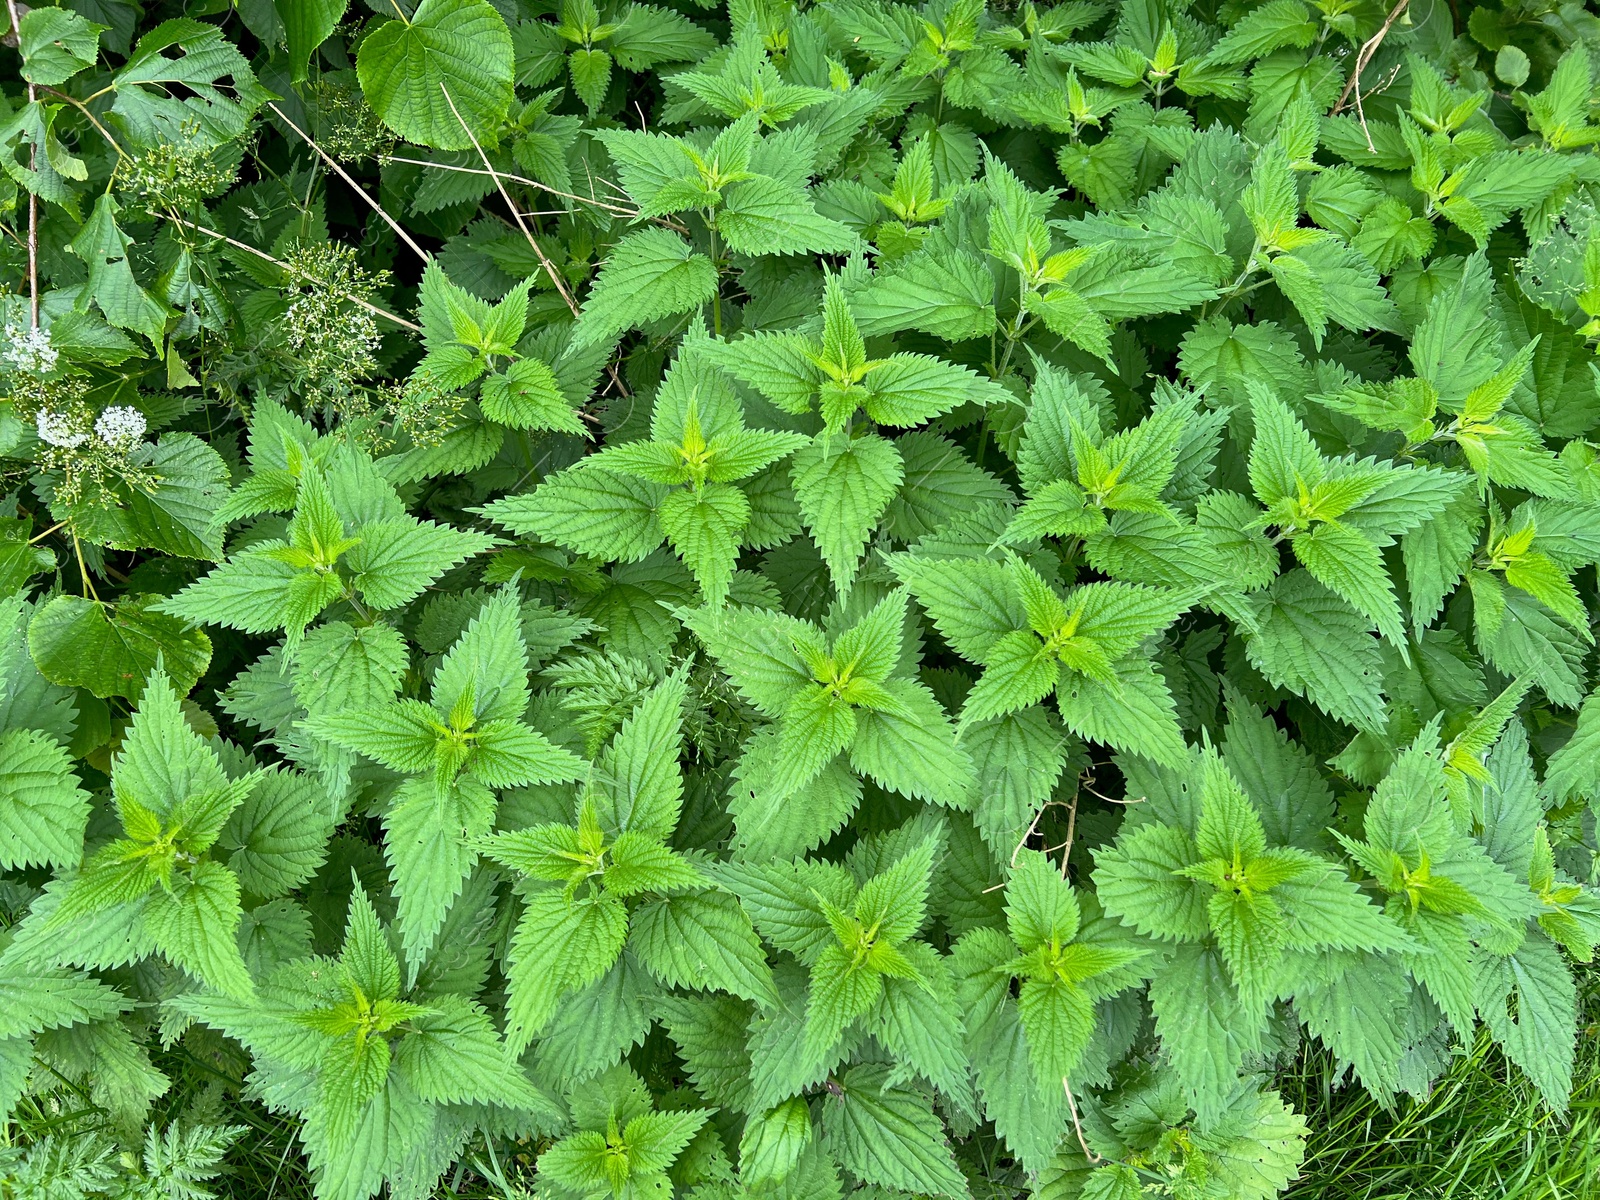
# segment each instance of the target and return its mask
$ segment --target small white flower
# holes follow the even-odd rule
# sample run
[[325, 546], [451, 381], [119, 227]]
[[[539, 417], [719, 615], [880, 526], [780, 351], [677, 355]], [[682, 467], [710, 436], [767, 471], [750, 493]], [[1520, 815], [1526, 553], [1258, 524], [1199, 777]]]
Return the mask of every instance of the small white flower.
[[60, 448], [74, 448], [89, 440], [89, 434], [75, 427], [75, 423], [69, 416], [47, 410], [40, 410], [35, 418], [38, 437], [47, 444]]
[[36, 374], [47, 374], [55, 368], [59, 353], [51, 346], [48, 331], [42, 328], [24, 328], [14, 323], [8, 323], [4, 329], [5, 344], [0, 356], [8, 364], [17, 370]]
[[106, 445], [125, 452], [141, 441], [147, 428], [146, 418], [136, 409], [126, 406], [111, 406], [102, 411], [95, 423], [95, 435]]

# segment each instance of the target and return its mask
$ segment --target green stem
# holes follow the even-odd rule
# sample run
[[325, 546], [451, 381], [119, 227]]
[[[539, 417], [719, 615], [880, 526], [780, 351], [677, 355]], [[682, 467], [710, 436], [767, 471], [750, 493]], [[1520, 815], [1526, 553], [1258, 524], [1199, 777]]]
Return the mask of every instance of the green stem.
[[1034, 326], [1036, 319], [1029, 318], [1025, 308], [1026, 296], [1030, 290], [1024, 284], [1024, 291], [1018, 311], [1009, 325], [1006, 340], [1001, 358], [991, 377], [996, 380], [1004, 378], [1016, 346], [1020, 341]]
[[343, 597], [357, 615], [358, 619], [365, 625], [370, 625], [374, 623], [370, 611], [366, 609], [363, 603], [357, 598], [353, 589], [346, 581], [343, 586]]
[[1257, 257], [1262, 249], [1260, 242], [1255, 240], [1247, 257], [1246, 264], [1239, 274], [1224, 292], [1214, 300], [1202, 305], [1200, 316], [1201, 321], [1222, 311], [1235, 299], [1254, 288], [1245, 289], [1244, 285], [1255, 273], [1258, 268]]
[[710, 255], [716, 275], [716, 285], [713, 296], [713, 312], [714, 332], [719, 338], [722, 334], [722, 322], [720, 296], [721, 276], [721, 267], [718, 260], [719, 250], [717, 233], [712, 209], [707, 209], [702, 213], [707, 225], [710, 242]]

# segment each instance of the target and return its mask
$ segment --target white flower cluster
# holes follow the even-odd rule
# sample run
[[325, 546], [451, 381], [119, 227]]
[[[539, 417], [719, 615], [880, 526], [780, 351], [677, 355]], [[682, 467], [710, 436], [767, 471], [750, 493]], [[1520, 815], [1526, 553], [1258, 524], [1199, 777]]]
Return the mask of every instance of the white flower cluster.
[[126, 406], [111, 406], [104, 409], [95, 422], [94, 429], [95, 435], [105, 444], [125, 453], [141, 441], [147, 429], [146, 417], [136, 409]]
[[75, 448], [88, 441], [90, 434], [80, 428], [78, 421], [71, 416], [42, 408], [36, 415], [36, 425], [38, 437], [47, 444], [55, 447], [68, 449]]
[[15, 370], [36, 374], [47, 374], [55, 368], [58, 358], [58, 351], [51, 346], [48, 331], [42, 328], [26, 328], [14, 323], [7, 323], [4, 329], [4, 346], [0, 350], [0, 358]]

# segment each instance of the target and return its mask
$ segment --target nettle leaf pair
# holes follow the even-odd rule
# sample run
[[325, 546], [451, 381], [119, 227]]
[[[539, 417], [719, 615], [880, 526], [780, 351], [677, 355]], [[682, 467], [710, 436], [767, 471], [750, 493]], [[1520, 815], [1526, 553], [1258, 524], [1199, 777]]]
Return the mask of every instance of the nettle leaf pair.
[[1285, 1103], [1277, 1091], [1242, 1091], [1232, 1097], [1224, 1117], [1206, 1126], [1194, 1125], [1182, 1085], [1168, 1073], [1145, 1070], [1104, 1107], [1083, 1119], [1085, 1143], [1104, 1163], [1096, 1167], [1087, 1156], [1059, 1159], [1053, 1165], [1064, 1185], [1082, 1184], [1081, 1194], [1099, 1200], [1132, 1200], [1147, 1194], [1147, 1175], [1158, 1173], [1173, 1195], [1214, 1193], [1242, 1200], [1270, 1200], [1296, 1179], [1301, 1170], [1308, 1122]]
[[495, 789], [573, 781], [584, 776], [582, 761], [525, 723], [530, 700], [527, 651], [521, 628], [519, 598], [503, 590], [486, 603], [433, 671], [429, 700], [398, 698], [381, 700], [354, 711], [325, 712], [304, 721], [305, 732], [361, 754], [403, 777], [389, 802], [383, 821], [403, 943], [413, 973], [434, 942], [451, 906], [478, 860], [478, 839], [490, 831], [497, 807]]
[[478, 405], [485, 417], [499, 424], [521, 429], [547, 429], [584, 436], [586, 427], [564, 397], [555, 374], [546, 362], [518, 350], [528, 321], [529, 283], [523, 283], [493, 305], [450, 282], [436, 261], [430, 261], [424, 271], [419, 296], [423, 343], [427, 351], [411, 375], [424, 386], [453, 392], [478, 383]]
[[1017, 272], [1021, 295], [1018, 310], [1007, 331], [1006, 355], [997, 366], [1002, 374], [1016, 341], [1036, 322], [1088, 353], [1109, 363], [1111, 355], [1110, 326], [1106, 317], [1073, 285], [1079, 269], [1087, 266], [1096, 255], [1096, 248], [1076, 247], [1052, 253], [1053, 235], [1044, 215], [1052, 208], [1053, 196], [1029, 191], [1004, 164], [992, 159], [986, 164], [985, 185], [991, 203], [987, 215], [989, 256]]
[[[1487, 93], [1454, 87], [1426, 58], [1408, 54], [1406, 65], [1416, 82], [1409, 108], [1396, 113], [1398, 140], [1410, 157], [1410, 185], [1424, 198], [1427, 216], [1441, 215], [1483, 247], [1514, 212], [1538, 208], [1552, 192], [1571, 180], [1576, 162], [1568, 156], [1518, 154], [1483, 110]], [[1547, 116], [1555, 117], [1562, 87], [1552, 78], [1552, 88], [1528, 107], [1542, 109]], [[1587, 68], [1587, 57], [1568, 67]]]
[[962, 726], [1025, 709], [1054, 694], [1063, 722], [1078, 735], [1173, 766], [1186, 762], [1188, 753], [1168, 688], [1149, 655], [1147, 642], [1174, 622], [1198, 598], [1189, 592], [1114, 582], [1088, 583], [1059, 592], [1031, 563], [1013, 554], [1005, 563], [983, 558], [947, 559], [897, 553], [889, 561], [894, 572], [909, 585], [943, 637], [964, 658], [984, 668], [962, 710]]
[[1179, 510], [1166, 498], [1179, 465], [1180, 451], [1193, 441], [1194, 410], [1178, 400], [1160, 406], [1135, 427], [1106, 437], [1102, 429], [1100, 410], [1067, 374], [1042, 366], [1016, 453], [1018, 473], [1028, 498], [1011, 518], [1004, 535], [1006, 544], [1019, 545], [1047, 536], [1089, 538], [1109, 529], [1114, 513], [1140, 513], [1162, 517], [1168, 526], [1180, 524]]
[[714, 40], [685, 16], [652, 4], [608, 3], [603, 11], [590, 0], [561, 0], [554, 25], [543, 21], [520, 21], [511, 32], [517, 60], [517, 81], [528, 87], [541, 87], [557, 78], [565, 66], [573, 91], [591, 115], [604, 103], [616, 64], [631, 72], [647, 71], [658, 63], [695, 60], [713, 48]]
[[746, 427], [744, 404], [729, 382], [711, 365], [704, 341], [688, 343], [657, 392], [648, 438], [611, 444], [546, 481], [532, 493], [498, 500], [482, 512], [514, 532], [533, 535], [596, 557], [627, 562], [642, 560], [666, 540], [689, 567], [709, 604], [722, 604], [728, 593], [741, 547], [765, 548], [793, 535], [792, 512], [781, 477], [768, 470], [808, 442], [803, 434]]
[[1200, 407], [1198, 395], [1158, 382], [1150, 413], [1129, 429], [1107, 433], [1112, 398], [1097, 380], [1068, 373], [1037, 358], [1029, 406], [1011, 453], [1026, 499], [993, 537], [993, 543], [1028, 550], [1045, 538], [1057, 538], [1068, 552], [1082, 555], [1093, 568], [1119, 581], [1192, 591], [1196, 602], [1254, 629], [1256, 618], [1243, 593], [1268, 581], [1276, 574], [1269, 546], [1241, 535], [1243, 497], [1207, 489], [1206, 478], [1213, 469], [1231, 408]]
[[32, 936], [45, 944], [71, 927], [72, 933], [64, 948], [67, 962], [124, 940], [120, 960], [157, 953], [218, 992], [248, 999], [255, 990], [236, 938], [242, 916], [240, 880], [233, 869], [210, 856], [230, 818], [262, 779], [260, 770], [229, 777], [216, 752], [192, 729], [166, 676], [158, 671], [150, 676], [112, 768], [112, 795], [122, 833], [87, 856], [71, 881], [56, 887], [57, 902], [34, 913], [43, 921]]
[[260, 405], [251, 426], [251, 476], [215, 514], [216, 525], [260, 514], [289, 513], [288, 520], [269, 518], [255, 522], [254, 536], [211, 573], [153, 608], [196, 624], [217, 624], [255, 634], [283, 629], [293, 644], [316, 617], [338, 602], [364, 620], [372, 610], [393, 610], [411, 601], [446, 570], [496, 543], [489, 535], [455, 529], [413, 517], [366, 453], [338, 436], [317, 437], [309, 425], [269, 402]]
[[748, 110], [714, 134], [700, 130], [683, 137], [622, 130], [603, 131], [599, 136], [619, 168], [622, 186], [639, 207], [639, 217], [655, 218], [688, 211], [700, 212], [713, 235], [739, 254], [839, 253], [855, 248], [859, 242], [847, 227], [816, 212], [806, 188], [816, 153], [816, 134], [804, 127], [764, 137], [762, 114]]
[[1001, 1035], [1008, 1019], [1019, 1021], [1037, 1088], [1055, 1108], [1077, 1070], [1095, 1032], [1097, 1003], [1138, 983], [1148, 949], [1103, 915], [1091, 898], [1087, 921], [1083, 912], [1085, 904], [1054, 863], [1039, 851], [1021, 850], [1005, 888], [1006, 931], [984, 927], [965, 934], [951, 950], [966, 1022], [981, 1043]]
[[[723, 64], [736, 79], [744, 70], [754, 70], [753, 88], [689, 70], [674, 76], [674, 81], [725, 110], [734, 122], [720, 131], [696, 132], [684, 137], [611, 130], [601, 134], [642, 217], [660, 222], [625, 236], [606, 259], [591, 289], [574, 332], [574, 345], [598, 344], [629, 328], [710, 305], [714, 331], [722, 334], [721, 278], [723, 248], [748, 256], [849, 252], [860, 248], [860, 238], [849, 227], [818, 212], [808, 183], [825, 157], [835, 157], [842, 146], [823, 147], [816, 128], [802, 126], [763, 138], [761, 126], [775, 123], [773, 107], [807, 106], [837, 97], [829, 90], [786, 84], [774, 78], [759, 34], [745, 38]], [[687, 228], [664, 218], [684, 211], [696, 215]], [[866, 112], [856, 111], [852, 117], [858, 124]]]
[[1406, 439], [1401, 453], [1417, 454], [1454, 448], [1477, 477], [1481, 496], [1494, 484], [1556, 499], [1571, 498], [1574, 489], [1568, 472], [1545, 445], [1540, 429], [1511, 403], [1525, 385], [1542, 335], [1516, 345], [1492, 319], [1493, 277], [1487, 257], [1481, 251], [1460, 263], [1460, 276], [1431, 299], [1411, 347], [1410, 360], [1417, 374], [1380, 383], [1360, 383], [1313, 399], [1374, 429], [1399, 433]]
[[1157, 778], [1112, 845], [1095, 851], [1095, 890], [1106, 911], [1143, 935], [1175, 946], [1153, 962], [1149, 995], [1165, 1054], [1201, 1120], [1210, 1120], [1224, 1111], [1246, 1056], [1261, 1052], [1272, 1001], [1328, 985], [1329, 952], [1395, 952], [1416, 949], [1416, 941], [1358, 890], [1342, 866], [1317, 851], [1321, 830], [1286, 825], [1291, 841], [1269, 842], [1262, 816], [1216, 751], [1207, 748], [1184, 774]]
[[[841, 594], [856, 577], [863, 551], [905, 477], [905, 461], [899, 447], [872, 430], [872, 425], [905, 428], [917, 426], [965, 405], [985, 406], [1010, 401], [1011, 393], [968, 368], [923, 354], [901, 352], [870, 358], [848, 298], [848, 280], [861, 281], [863, 264], [856, 259], [843, 275], [830, 275], [825, 282], [819, 336], [805, 332], [759, 333], [709, 345], [717, 363], [736, 378], [751, 385], [783, 411], [799, 415], [820, 412], [823, 429], [795, 452], [791, 469], [795, 502]], [[858, 410], [872, 423], [856, 426]]]
[[[1093, 215], [1073, 220], [1050, 218], [1060, 194], [1030, 190], [999, 156], [985, 153], [982, 181], [954, 187], [941, 221], [917, 240], [920, 250], [904, 253], [903, 235], [891, 232], [886, 248], [898, 252], [867, 292], [892, 312], [898, 324], [923, 329], [951, 341], [993, 335], [988, 371], [997, 381], [1011, 372], [1021, 344], [1036, 352], [1052, 340], [1038, 334], [1040, 326], [1069, 346], [1109, 364], [1114, 322], [1182, 310], [1215, 297], [1215, 263], [1197, 268], [1193, 252], [1198, 244], [1200, 259], [1219, 256], [1220, 229], [1179, 230], [1179, 223], [1152, 215], [1150, 230], [1137, 220], [1109, 221]], [[1016, 307], [1003, 321], [996, 311], [1015, 297]], [[942, 303], [931, 310], [917, 298], [936, 295]], [[1186, 240], [1175, 249], [1171, 239], [1180, 231]]]
[[[428, 1136], [453, 1126], [459, 1106], [492, 1106], [512, 1121], [551, 1129], [561, 1121], [561, 1107], [528, 1079], [499, 1037], [487, 1013], [447, 970], [427, 973], [408, 990], [403, 985], [399, 960], [370, 899], [355, 883], [339, 958], [305, 957], [286, 962], [265, 978], [249, 1002], [213, 993], [193, 993], [172, 1001], [177, 1012], [227, 1033], [249, 1049], [274, 1106], [298, 1113], [304, 1121], [299, 1132], [322, 1195], [353, 1200], [393, 1184]], [[408, 1151], [397, 1154], [371, 1151], [396, 1134], [407, 1138]]]
[[673, 1195], [676, 1186], [692, 1186], [700, 1173], [686, 1152], [715, 1112], [702, 1108], [655, 1112], [650, 1092], [636, 1073], [626, 1066], [616, 1066], [596, 1077], [572, 1098], [572, 1122], [577, 1128], [544, 1151], [537, 1162], [540, 1182], [558, 1195], [585, 1198], [609, 1195], [614, 1200]]
[[[874, 229], [874, 241], [888, 257], [896, 257], [894, 251], [908, 252], [920, 247], [925, 231], [916, 227], [937, 220], [949, 205], [950, 180], [940, 178], [935, 169], [932, 139], [923, 135], [904, 148], [888, 192], [879, 192], [876, 197], [895, 218], [894, 222], [880, 222]], [[898, 236], [899, 246], [893, 241]]]
[[698, 855], [686, 855], [669, 847], [683, 804], [683, 777], [679, 762], [686, 683], [680, 672], [651, 690], [596, 760], [569, 807], [570, 817], [484, 838], [478, 843], [486, 855], [528, 878], [522, 887], [522, 912], [508, 952], [507, 1039], [518, 1052], [546, 1027], [563, 999], [607, 974], [627, 946], [648, 971], [670, 985], [715, 986], [764, 1002], [775, 1000], [769, 971], [744, 912], [727, 897], [711, 892]]
[[1259, 385], [1250, 389], [1255, 432], [1250, 448], [1249, 473], [1252, 490], [1267, 510], [1256, 524], [1274, 529], [1312, 576], [1374, 622], [1380, 633], [1404, 655], [1409, 653], [1401, 612], [1381, 554], [1399, 536], [1424, 524], [1462, 493], [1462, 476], [1427, 467], [1395, 465], [1375, 459], [1324, 459], [1310, 435], [1285, 404]]
[[1465, 578], [1474, 600], [1474, 621], [1481, 641], [1492, 642], [1504, 627], [1508, 606], [1505, 585], [1535, 598], [1586, 641], [1594, 641], [1589, 615], [1572, 576], [1593, 561], [1599, 549], [1588, 532], [1550, 502], [1535, 499], [1524, 502], [1507, 517], [1496, 504], [1489, 506], [1484, 545], [1471, 559]]
[[1436, 721], [1417, 738], [1376, 790], [1363, 820], [1364, 841], [1339, 833], [1339, 842], [1387, 897], [1386, 912], [1414, 938], [1416, 947], [1403, 957], [1406, 968], [1455, 1031], [1471, 1030], [1477, 1016], [1556, 1109], [1564, 1108], [1572, 1080], [1576, 994], [1570, 968], [1562, 961], [1559, 946], [1581, 962], [1591, 961], [1600, 933], [1600, 896], [1557, 869], [1544, 823], [1546, 803], [1534, 776], [1525, 731], [1513, 721], [1464, 790], [1452, 780], [1453, 747], [1440, 748]]
[[733, 607], [683, 613], [683, 618], [744, 698], [774, 724], [751, 735], [736, 771], [749, 796], [734, 813], [742, 829], [762, 826], [781, 809], [796, 802], [814, 806], [815, 830], [832, 831], [852, 813], [861, 793], [860, 775], [907, 797], [956, 808], [969, 807], [974, 779], [971, 758], [956, 744], [953, 726], [930, 690], [915, 677], [915, 636], [909, 621], [907, 592], [900, 588], [867, 609], [859, 601], [839, 613], [833, 636], [813, 623], [768, 609]]
[[[699, 105], [686, 105], [696, 118], [720, 116], [734, 122], [753, 116], [764, 128], [775, 129], [807, 110], [838, 100], [832, 89], [792, 81], [774, 62], [774, 52], [783, 49], [781, 16], [756, 8], [732, 15], [733, 35], [731, 42], [690, 69], [672, 76], [671, 85], [674, 93], [687, 92]], [[842, 76], [830, 70], [830, 82], [848, 82], [848, 72]], [[779, 25], [770, 41], [767, 24]]]
[[767, 943], [794, 956], [805, 968], [803, 1005], [794, 1003], [793, 978], [784, 975], [785, 1007], [772, 1013], [770, 1034], [788, 1045], [786, 1061], [763, 1063], [758, 1083], [764, 1099], [777, 1100], [819, 1082], [870, 1035], [907, 1066], [928, 1079], [963, 1111], [974, 1111], [963, 1040], [964, 1032], [947, 960], [920, 936], [929, 920], [928, 897], [943, 837], [936, 823], [914, 820], [901, 828], [861, 844], [842, 864], [805, 859], [763, 865], [725, 864], [715, 868], [718, 882], [737, 895]]
[[[1367, 258], [1332, 231], [1299, 225], [1302, 206], [1296, 174], [1320, 169], [1310, 160], [1317, 147], [1319, 120], [1308, 102], [1291, 105], [1275, 139], [1256, 154], [1248, 185], [1238, 199], [1255, 237], [1241, 274], [1226, 294], [1228, 300], [1240, 294], [1253, 274], [1262, 269], [1301, 316], [1316, 348], [1321, 348], [1330, 320], [1357, 333], [1373, 329], [1396, 331], [1399, 327], [1398, 311], [1379, 283], [1378, 272]], [[1334, 196], [1325, 199], [1331, 208]]]
[[1085, 73], [1120, 87], [1151, 95], [1158, 100], [1172, 87], [1194, 96], [1234, 95], [1243, 87], [1242, 71], [1236, 66], [1272, 49], [1309, 44], [1315, 29], [1301, 5], [1281, 5], [1267, 14], [1248, 13], [1224, 35], [1182, 15], [1169, 15], [1159, 6], [1141, 6], [1135, 11], [1121, 14], [1106, 40], [1061, 45], [1056, 52]]

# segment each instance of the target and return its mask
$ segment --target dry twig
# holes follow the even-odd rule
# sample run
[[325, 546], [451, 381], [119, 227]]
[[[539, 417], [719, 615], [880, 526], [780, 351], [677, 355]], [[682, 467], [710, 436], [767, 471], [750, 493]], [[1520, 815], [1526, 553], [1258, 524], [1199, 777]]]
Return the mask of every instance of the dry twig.
[[441, 80], [440, 86], [449, 107], [474, 147], [521, 231], [563, 300], [575, 318], [579, 315], [579, 306], [523, 219], [520, 210], [512, 200], [499, 173], [495, 170], [478, 140], [462, 117], [449, 94], [447, 85]]
[[632, 219], [639, 215], [636, 210], [591, 196], [585, 197], [562, 191], [539, 181], [513, 174], [425, 160], [390, 154], [381, 156], [381, 162], [413, 165], [443, 171], [490, 176], [531, 187], [557, 197], [599, 208]]
[[1369, 151], [1376, 151], [1365, 119], [1360, 82], [1362, 72], [1376, 53], [1391, 28], [1408, 6], [1410, 0], [1398, 0], [1376, 34], [1363, 44], [1358, 53], [1353, 71], [1332, 111], [1332, 115], [1339, 114], [1353, 93], [1359, 122]]
[[346, 182], [397, 235], [415, 254], [425, 262], [431, 261], [432, 256], [418, 245], [406, 230], [393, 218], [345, 171], [343, 167], [320, 147], [306, 132], [302, 130], [273, 103], [269, 102], [266, 106], [307, 143], [338, 176]]
[[[38, 249], [38, 199], [31, 186], [28, 190], [28, 232], [27, 236], [28, 278], [30, 305], [30, 328], [37, 330], [39, 323]], [[20, 50], [20, 15], [17, 0], [7, 0], [8, 13], [11, 25], [11, 32]], [[37, 172], [37, 143], [30, 140], [29, 171]], [[37, 103], [37, 89], [30, 81], [27, 85], [27, 97], [30, 105]]]
[[[449, 94], [446, 84], [442, 80], [440, 86], [449, 107], [474, 147], [521, 231], [555, 288], [575, 319], [580, 316], [580, 307], [573, 296], [526, 224], [520, 210], [509, 195], [500, 173], [496, 171], [474, 134], [462, 117]], [[615, 364], [607, 363], [606, 371], [622, 395], [630, 395]]]
[[[272, 255], [217, 231], [169, 213], [169, 218], [176, 223], [258, 257], [294, 274], [293, 267]], [[422, 331], [420, 326], [396, 315], [352, 293], [344, 293], [344, 297], [371, 313], [419, 335]]]
[[1073, 1093], [1067, 1078], [1063, 1075], [1062, 1082], [1074, 1129], [1081, 1148], [1089, 1162], [1097, 1164], [1105, 1160], [1089, 1147], [1083, 1132]]

